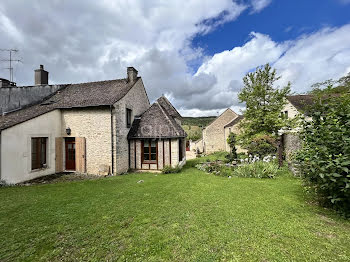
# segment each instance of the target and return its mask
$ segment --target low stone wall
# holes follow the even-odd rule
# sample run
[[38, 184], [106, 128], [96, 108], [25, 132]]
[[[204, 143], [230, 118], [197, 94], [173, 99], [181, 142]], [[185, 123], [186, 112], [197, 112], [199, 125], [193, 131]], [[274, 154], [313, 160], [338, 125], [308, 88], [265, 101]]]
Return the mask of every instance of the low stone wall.
[[289, 132], [291, 133], [287, 133], [283, 134], [283, 146], [286, 159], [287, 162], [290, 163], [292, 162], [292, 157], [293, 153], [294, 153], [301, 148], [301, 143], [300, 139], [299, 134], [294, 132]]

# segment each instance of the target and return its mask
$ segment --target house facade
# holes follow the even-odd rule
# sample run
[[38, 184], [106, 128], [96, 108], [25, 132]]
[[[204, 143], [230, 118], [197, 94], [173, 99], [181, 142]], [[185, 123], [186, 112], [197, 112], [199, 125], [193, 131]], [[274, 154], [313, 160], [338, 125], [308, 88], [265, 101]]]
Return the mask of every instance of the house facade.
[[239, 116], [239, 115], [229, 108], [228, 108], [219, 116], [216, 119], [203, 129], [203, 134], [202, 138], [203, 142], [203, 152], [207, 154], [213, 153], [219, 151], [229, 151], [227, 141], [227, 134], [225, 134], [225, 126], [231, 122]]
[[[74, 172], [105, 175], [126, 173], [131, 167], [130, 150], [132, 141], [128, 139], [128, 135], [135, 119], [141, 116], [150, 109], [150, 103], [141, 78], [137, 76], [137, 71], [130, 66], [127, 70], [127, 78], [114, 80], [55, 86], [49, 96], [2, 115], [0, 119], [0, 179], [8, 183], [18, 183], [38, 177], [55, 173], [66, 172]], [[48, 86], [45, 76], [40, 76], [40, 72], [45, 71], [41, 68], [35, 72], [36, 86]], [[179, 154], [173, 153], [173, 163], [179, 162]], [[138, 155], [141, 159], [141, 151]], [[161, 165], [156, 169], [162, 169]]]
[[[287, 102], [284, 107], [281, 111], [281, 115], [289, 119], [293, 119], [299, 116], [303, 116], [307, 119], [311, 119], [308, 116], [308, 107], [314, 103], [312, 95], [295, 95], [291, 96], [287, 96]], [[281, 139], [282, 145], [282, 149], [285, 155], [286, 162], [291, 162], [293, 153], [299, 149], [301, 145], [300, 143], [299, 132], [299, 128], [295, 128], [291, 130], [280, 130]]]

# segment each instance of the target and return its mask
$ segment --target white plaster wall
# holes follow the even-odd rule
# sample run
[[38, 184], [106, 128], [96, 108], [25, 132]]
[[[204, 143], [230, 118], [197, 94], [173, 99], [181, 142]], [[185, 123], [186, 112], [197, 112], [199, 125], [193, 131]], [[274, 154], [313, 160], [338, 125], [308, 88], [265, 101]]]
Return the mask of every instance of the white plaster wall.
[[[55, 138], [61, 136], [61, 114], [60, 110], [55, 110], [22, 123], [2, 131], [1, 134], [1, 179], [6, 181], [8, 183], [17, 183], [43, 176], [55, 173]], [[47, 168], [33, 171], [31, 169], [31, 137], [48, 137], [47, 146]]]
[[296, 109], [288, 100], [287, 103], [281, 111], [283, 114], [286, 110], [288, 113], [288, 118], [295, 118], [299, 113], [297, 109]]

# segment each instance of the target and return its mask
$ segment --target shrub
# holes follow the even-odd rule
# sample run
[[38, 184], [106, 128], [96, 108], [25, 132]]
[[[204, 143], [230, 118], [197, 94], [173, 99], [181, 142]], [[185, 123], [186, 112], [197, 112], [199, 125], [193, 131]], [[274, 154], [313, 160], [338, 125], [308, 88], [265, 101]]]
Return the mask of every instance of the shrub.
[[301, 150], [296, 155], [296, 159], [301, 175], [309, 188], [312, 188], [315, 194], [319, 197], [320, 203], [340, 211], [350, 217], [350, 105], [350, 94], [338, 97], [319, 98], [310, 111], [310, 116], [313, 121], [304, 121], [301, 136], [303, 142]]
[[268, 155], [271, 155], [276, 154], [277, 150], [277, 143], [275, 138], [270, 135], [262, 134], [254, 136], [250, 142], [247, 147], [248, 153], [250, 155], [257, 156], [261, 159]]
[[173, 167], [169, 165], [167, 165], [162, 169], [162, 173], [164, 174], [177, 173], [178, 173], [182, 170], [181, 169], [179, 166]]
[[233, 175], [240, 177], [259, 178], [274, 178], [278, 175], [279, 171], [278, 166], [276, 163], [272, 162], [256, 161], [257, 162], [243, 164], [239, 166], [233, 170]]

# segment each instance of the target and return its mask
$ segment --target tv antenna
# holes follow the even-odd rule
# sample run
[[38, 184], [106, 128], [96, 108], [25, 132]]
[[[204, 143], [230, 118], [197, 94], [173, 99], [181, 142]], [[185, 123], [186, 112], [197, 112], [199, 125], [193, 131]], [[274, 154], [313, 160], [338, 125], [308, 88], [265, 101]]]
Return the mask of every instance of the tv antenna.
[[0, 59], [0, 61], [5, 62], [9, 62], [9, 67], [4, 69], [8, 69], [10, 73], [10, 82], [13, 82], [13, 68], [12, 63], [15, 62], [23, 62], [19, 59], [13, 59], [12, 57], [13, 53], [16, 53], [20, 50], [16, 49], [0, 49], [0, 51], [5, 52], [9, 52], [9, 59]]

